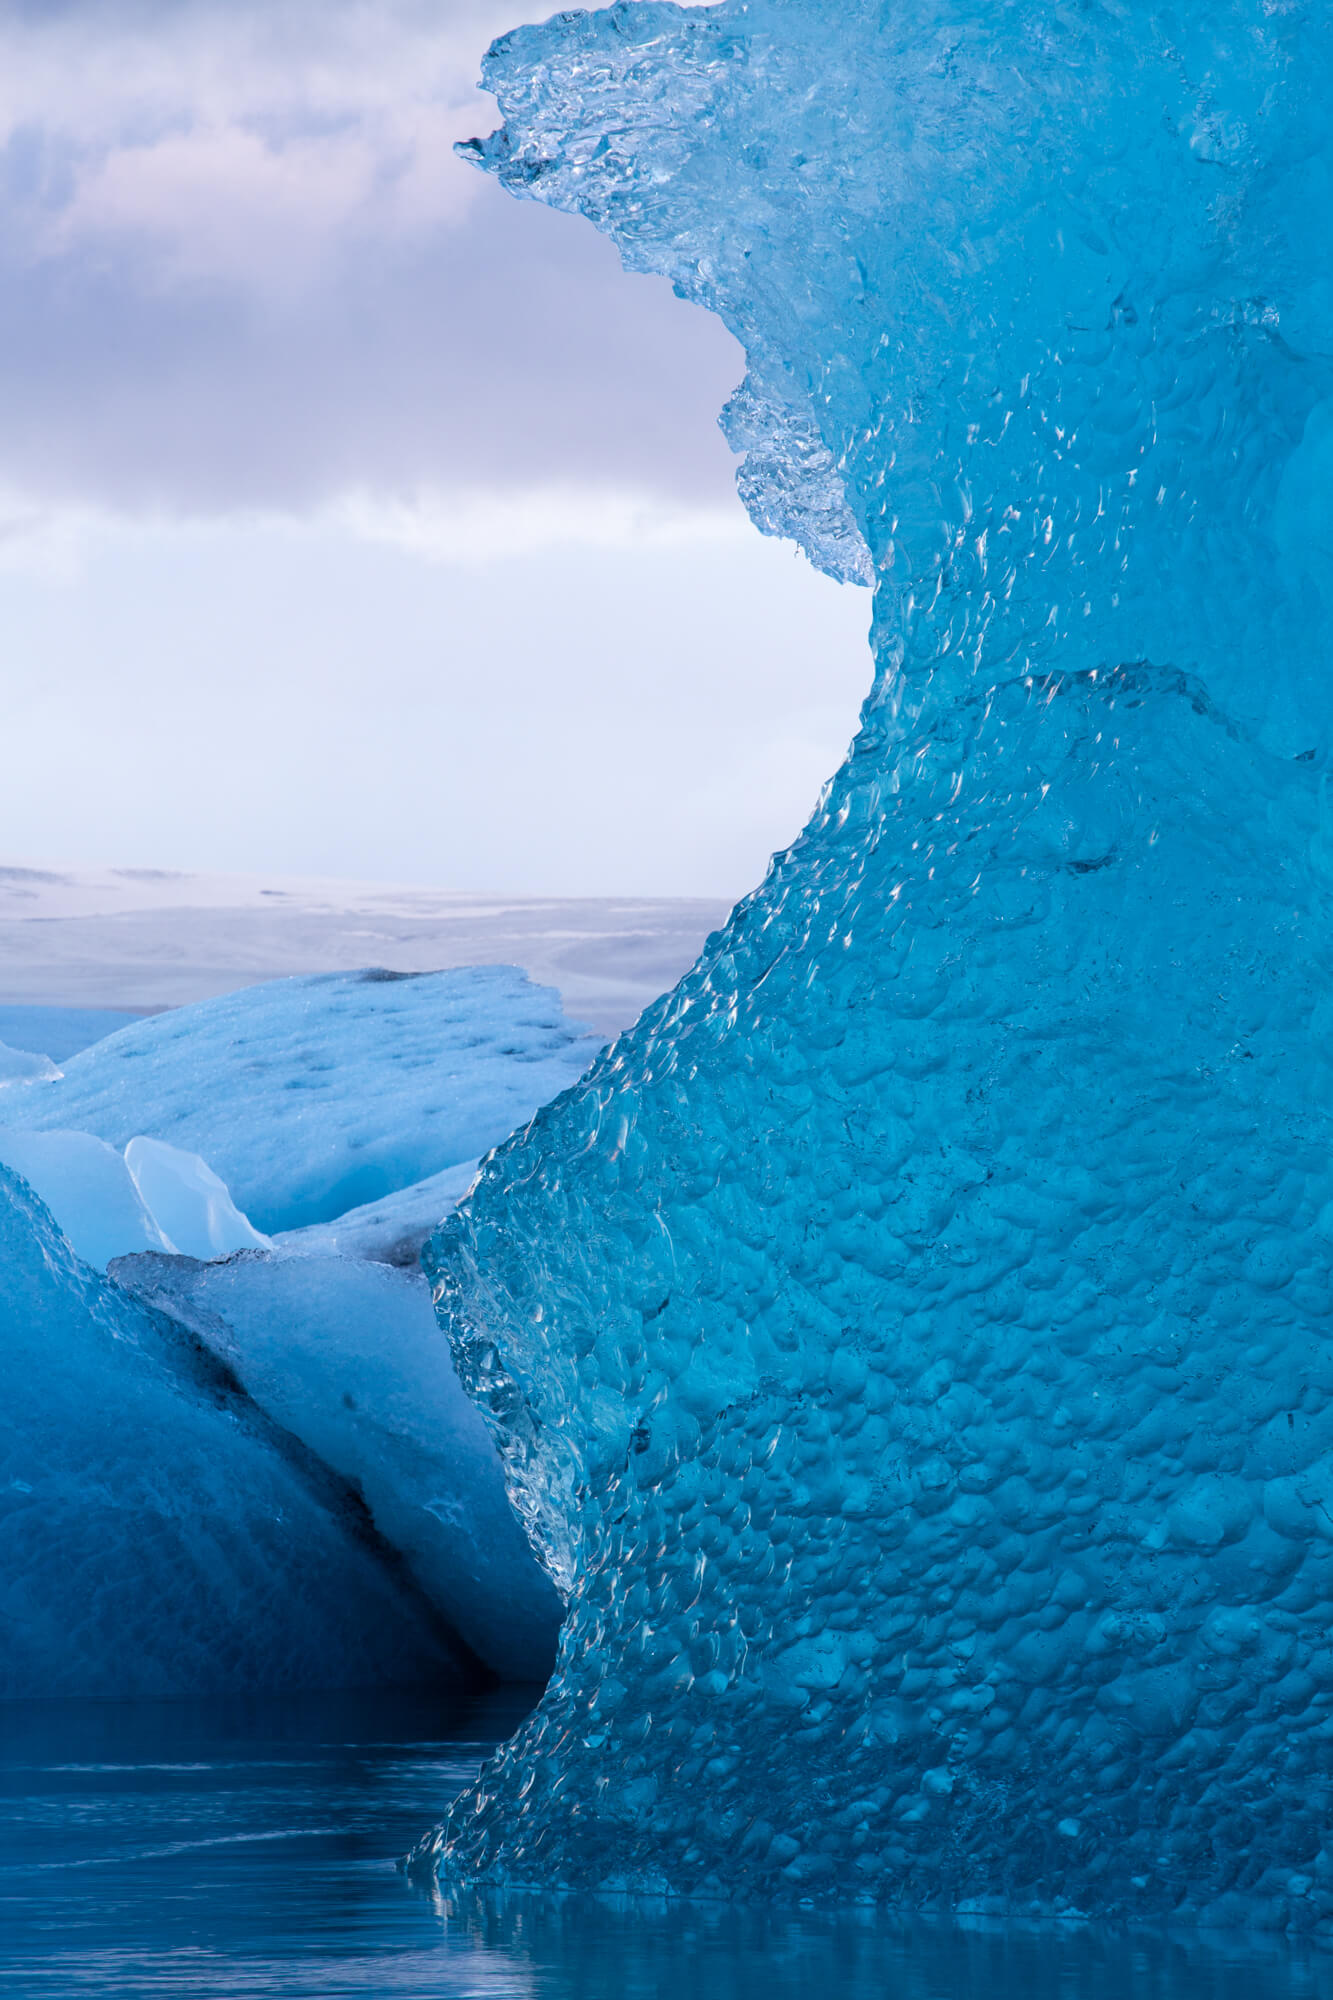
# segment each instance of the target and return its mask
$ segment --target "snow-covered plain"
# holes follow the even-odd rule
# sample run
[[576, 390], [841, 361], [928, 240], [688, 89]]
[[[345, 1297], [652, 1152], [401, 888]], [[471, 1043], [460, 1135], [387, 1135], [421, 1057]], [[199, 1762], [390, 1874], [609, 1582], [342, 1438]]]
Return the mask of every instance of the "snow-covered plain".
[[725, 920], [724, 900], [504, 897], [378, 884], [272, 876], [189, 874], [155, 869], [98, 869], [13, 863], [0, 868], [0, 1039], [25, 1046], [9, 1011], [22, 1005], [149, 1012], [220, 995], [246, 985], [291, 975], [379, 966], [402, 972], [506, 963], [559, 990], [567, 1012], [605, 1035], [623, 1028], [692, 964], [709, 933]]

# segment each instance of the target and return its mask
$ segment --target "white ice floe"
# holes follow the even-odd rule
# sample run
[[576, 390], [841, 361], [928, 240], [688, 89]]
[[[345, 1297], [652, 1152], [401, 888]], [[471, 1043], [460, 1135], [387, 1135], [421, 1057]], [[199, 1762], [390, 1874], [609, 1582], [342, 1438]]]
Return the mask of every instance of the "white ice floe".
[[468, 1192], [480, 1163], [472, 1159], [377, 1201], [349, 1211], [330, 1223], [312, 1225], [279, 1235], [274, 1241], [280, 1247], [307, 1254], [343, 1255], [414, 1268], [429, 1235]]
[[[0, 1697], [178, 1698], [209, 1693], [456, 1681], [465, 1662], [400, 1565], [387, 1563], [357, 1494], [244, 1395], [233, 1374], [193, 1333], [144, 1307], [77, 1259], [30, 1187], [0, 1166], [0, 1538]], [[132, 1192], [125, 1163], [109, 1153]]]
[[[187, 1685], [246, 1686], [311, 1674], [310, 1651], [325, 1647], [333, 1677], [383, 1678], [399, 1657], [406, 1677], [455, 1671], [450, 1632], [506, 1679], [542, 1679], [552, 1663], [562, 1604], [510, 1508], [500, 1464], [483, 1421], [459, 1384], [422, 1275], [414, 1267], [426, 1234], [468, 1189], [481, 1155], [579, 1075], [599, 1045], [564, 1018], [557, 995], [503, 966], [410, 977], [367, 973], [284, 980], [136, 1022], [68, 1059], [64, 1076], [0, 1095], [0, 1222], [20, 1245], [63, 1344], [65, 1374], [48, 1391], [22, 1357], [28, 1307], [10, 1283], [0, 1289], [0, 1347], [27, 1369], [23, 1406], [12, 1411], [16, 1464], [58, 1463], [59, 1506], [21, 1469], [11, 1501], [38, 1556], [58, 1534], [76, 1554], [83, 1595], [104, 1571], [112, 1596], [67, 1645], [68, 1593], [54, 1575], [9, 1593], [32, 1643], [0, 1650], [0, 1691], [34, 1692], [49, 1661], [62, 1692], [179, 1692], [172, 1665], [120, 1633], [118, 1603], [176, 1644]], [[195, 1544], [254, 1534], [244, 1493], [228, 1513], [230, 1480], [246, 1480], [291, 1546], [256, 1556], [243, 1604], [257, 1635], [250, 1652], [238, 1644], [228, 1603], [203, 1589]], [[357, 1553], [348, 1627], [372, 1609], [364, 1663], [317, 1585], [316, 1614], [291, 1578], [308, 1537], [324, 1581], [363, 1505], [380, 1555]], [[116, 1360], [119, 1340], [163, 1349], [165, 1380], [142, 1424], [135, 1414], [139, 1363]], [[181, 1553], [158, 1518], [182, 1480]], [[129, 1509], [151, 1542], [138, 1566], [122, 1536]], [[217, 1446], [215, 1479], [206, 1454], [216, 1426], [240, 1425], [235, 1452]], [[273, 1246], [243, 1209], [285, 1230]], [[270, 1501], [294, 1478], [297, 1498]], [[111, 1265], [111, 1285], [85, 1267]], [[127, 1294], [157, 1310], [138, 1317]]]

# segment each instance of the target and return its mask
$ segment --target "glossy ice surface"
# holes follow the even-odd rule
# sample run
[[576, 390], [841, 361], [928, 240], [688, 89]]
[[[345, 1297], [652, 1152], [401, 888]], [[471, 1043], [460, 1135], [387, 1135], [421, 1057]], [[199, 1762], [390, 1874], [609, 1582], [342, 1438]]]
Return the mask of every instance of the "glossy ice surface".
[[837, 573], [875, 577], [874, 679], [854, 749], [806, 828], [678, 987], [491, 1163], [432, 1248], [438, 1311], [501, 1446], [517, 1506], [571, 1604], [557, 1675], [539, 1712], [420, 1854], [445, 1880], [1014, 1911], [1128, 1913], [1316, 1929], [1333, 1924], [1333, 1347], [1329, 730], [1333, 431], [1329, 10], [1300, 0], [1044, 6], [974, 0], [727, 0], [707, 10], [644, 3], [514, 31], [487, 61], [506, 124], [473, 151], [516, 194], [587, 213], [637, 268], [665, 271], [744, 339], [751, 377], [731, 418], [751, 510]]

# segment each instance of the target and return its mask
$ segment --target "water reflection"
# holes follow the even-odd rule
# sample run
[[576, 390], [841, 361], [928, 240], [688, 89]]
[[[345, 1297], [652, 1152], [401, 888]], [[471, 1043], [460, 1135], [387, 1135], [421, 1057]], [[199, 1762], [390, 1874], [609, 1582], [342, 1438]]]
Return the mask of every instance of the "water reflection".
[[516, 1726], [528, 1703], [522, 1692], [465, 1701], [420, 1696], [352, 1696], [191, 1704], [29, 1704], [0, 1706], [0, 1994], [31, 2000], [97, 1994], [103, 2000], [274, 2000], [274, 1996], [376, 1996], [376, 2000], [817, 2000], [1199, 2000], [1333, 2000], [1333, 1959], [1315, 1942], [1290, 1947], [1280, 1940], [899, 1922], [856, 1911], [835, 1917], [700, 1905], [614, 1904], [573, 1897], [492, 1896], [413, 1889], [395, 1861], [471, 1777], [487, 1749]]
[[1148, 2000], [1263, 2000], [1333, 1994], [1333, 1958], [1320, 1948], [1289, 1945], [1285, 1940], [1212, 1936], [1196, 1932], [1131, 1934], [1082, 1926], [1007, 1926], [992, 1921], [955, 1923], [898, 1920], [856, 1909], [835, 1917], [708, 1905], [601, 1905], [585, 1899], [462, 1895], [441, 1896], [440, 1916], [452, 1941], [529, 1968], [540, 1994], [561, 2000], [677, 2000], [683, 1993], [711, 2000], [933, 2000]]

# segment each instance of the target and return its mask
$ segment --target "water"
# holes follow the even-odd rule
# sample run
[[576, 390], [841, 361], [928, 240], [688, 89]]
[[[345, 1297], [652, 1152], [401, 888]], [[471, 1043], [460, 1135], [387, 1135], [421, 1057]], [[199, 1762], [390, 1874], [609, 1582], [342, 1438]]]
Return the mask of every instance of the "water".
[[474, 1773], [486, 1749], [514, 1726], [528, 1704], [523, 1694], [469, 1701], [378, 1694], [162, 1704], [26, 1703], [0, 1708], [0, 1779], [5, 1805], [0, 1862], [0, 1992], [7, 1996], [203, 1996], [464, 1994], [478, 1991], [467, 1949], [454, 1948], [431, 1905], [406, 1885], [395, 1862], [440, 1806]]
[[383, 2000], [767, 2000], [1011, 2000], [1272, 2000], [1333, 1994], [1333, 1957], [1317, 1946], [1250, 1938], [1039, 1927], [900, 1924], [862, 1910], [839, 1914], [660, 1903], [609, 1905], [571, 1897], [437, 1895], [409, 1884], [395, 1860], [474, 1774], [485, 1749], [515, 1727], [527, 1704], [522, 1690], [460, 1702], [416, 1696], [335, 1696], [181, 1704], [16, 1703], [0, 1709], [0, 1995], [111, 2000], [370, 1996]]

